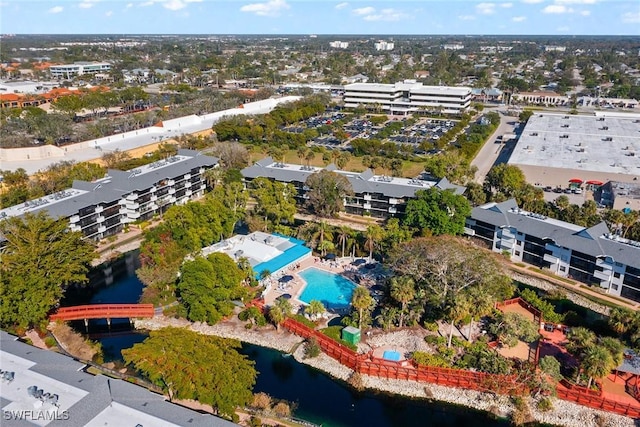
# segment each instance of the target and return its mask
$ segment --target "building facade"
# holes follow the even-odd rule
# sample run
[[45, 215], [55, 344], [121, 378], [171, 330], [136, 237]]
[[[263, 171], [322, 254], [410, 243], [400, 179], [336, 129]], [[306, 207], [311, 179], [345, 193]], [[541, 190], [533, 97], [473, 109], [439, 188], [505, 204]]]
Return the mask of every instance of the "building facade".
[[291, 184], [297, 189], [296, 199], [300, 204], [304, 204], [309, 189], [305, 184], [309, 176], [324, 169], [343, 175], [350, 183], [354, 191], [354, 195], [344, 200], [344, 208], [347, 213], [385, 219], [392, 217], [403, 217], [408, 201], [415, 197], [415, 193], [420, 190], [425, 190], [434, 186], [442, 190], [450, 190], [460, 195], [465, 191], [465, 187], [454, 185], [443, 179], [437, 182], [415, 179], [410, 179], [376, 175], [369, 169], [361, 173], [338, 170], [332, 163], [325, 168], [312, 167], [276, 162], [270, 156], [242, 170], [242, 174], [247, 182], [259, 177], [264, 177], [277, 181]]
[[59, 65], [54, 65], [49, 67], [52, 78], [69, 78], [86, 74], [92, 74], [109, 72], [111, 69], [111, 64], [106, 62], [77, 62], [73, 64]]
[[126, 223], [146, 220], [167, 210], [172, 205], [185, 203], [190, 200], [204, 195], [206, 184], [203, 174], [206, 170], [217, 166], [218, 162], [217, 158], [203, 155], [191, 150], [179, 150], [177, 155], [172, 157], [127, 171], [109, 170], [105, 178], [92, 182], [74, 181], [72, 188], [50, 195], [7, 208], [0, 211], [0, 219], [15, 216], [45, 211], [53, 218], [68, 218], [70, 230], [82, 232], [87, 239], [99, 240], [122, 231]]
[[519, 209], [514, 199], [499, 203], [490, 203], [474, 208], [470, 217], [467, 221], [467, 234], [472, 235], [485, 244], [494, 251], [507, 255], [514, 261], [528, 263], [547, 270], [558, 276], [571, 278], [592, 285], [597, 285], [608, 293], [635, 301], [640, 301], [640, 242], [632, 241], [611, 233], [604, 222], [588, 228], [550, 218]]
[[361, 106], [372, 109], [377, 109], [392, 114], [404, 114], [422, 111], [441, 112], [447, 114], [461, 114], [469, 110], [471, 104], [472, 94], [471, 87], [426, 86], [413, 80], [406, 80], [394, 84], [360, 83], [345, 85], [343, 98], [345, 107], [354, 108]]

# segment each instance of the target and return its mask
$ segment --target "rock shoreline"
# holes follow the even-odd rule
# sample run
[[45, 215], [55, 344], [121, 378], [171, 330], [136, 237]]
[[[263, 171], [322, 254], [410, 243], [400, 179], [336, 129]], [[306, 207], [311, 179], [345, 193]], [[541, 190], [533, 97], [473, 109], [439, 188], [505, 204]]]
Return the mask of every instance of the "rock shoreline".
[[[135, 319], [135, 327], [139, 329], [155, 330], [170, 326], [187, 328], [204, 334], [233, 339], [289, 353], [295, 349], [293, 356], [298, 362], [306, 364], [342, 381], [348, 381], [354, 372], [322, 352], [318, 357], [309, 359], [304, 357], [304, 345], [298, 345], [305, 340], [286, 331], [276, 331], [270, 327], [255, 329], [246, 329], [243, 323], [235, 320], [220, 323], [212, 326], [200, 323], [192, 323], [186, 320], [163, 317], [157, 317], [152, 319]], [[502, 417], [508, 417], [516, 410], [508, 396], [502, 396], [469, 390], [413, 381], [384, 379], [367, 375], [361, 375], [363, 386], [368, 389], [411, 397], [445, 402], [494, 413]], [[530, 405], [531, 414], [536, 421], [549, 424], [571, 427], [605, 426], [614, 427], [632, 427], [636, 425], [631, 418], [593, 409], [563, 400], [552, 398], [553, 410], [548, 412], [538, 411], [534, 404]], [[390, 341], [396, 341], [400, 335], [396, 334]], [[381, 337], [377, 341], [384, 342]]]

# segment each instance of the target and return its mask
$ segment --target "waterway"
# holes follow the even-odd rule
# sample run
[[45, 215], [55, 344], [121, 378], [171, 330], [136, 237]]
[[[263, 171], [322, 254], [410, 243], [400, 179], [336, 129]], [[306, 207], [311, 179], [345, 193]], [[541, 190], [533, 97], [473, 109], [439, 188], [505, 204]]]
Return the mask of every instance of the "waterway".
[[[275, 399], [282, 399], [295, 403], [295, 417], [328, 427], [368, 426], [372, 427], [419, 426], [507, 426], [509, 422], [494, 419], [486, 413], [443, 403], [412, 399], [370, 392], [361, 393], [317, 370], [296, 361], [277, 351], [244, 343], [241, 351], [256, 363], [256, 368], [259, 373], [253, 392], [266, 392]], [[126, 259], [113, 267], [108, 279], [104, 280], [104, 274], [93, 273], [94, 282], [102, 286], [85, 288], [69, 294], [62, 305], [82, 303], [136, 303], [142, 293], [142, 285], [135, 275], [137, 255], [128, 254]], [[138, 331], [132, 331], [126, 318], [112, 321], [110, 332], [105, 321], [90, 321], [89, 336], [101, 343], [105, 352], [105, 361], [122, 361], [121, 351], [145, 339], [148, 334]], [[80, 322], [74, 326], [84, 333], [84, 324]]]

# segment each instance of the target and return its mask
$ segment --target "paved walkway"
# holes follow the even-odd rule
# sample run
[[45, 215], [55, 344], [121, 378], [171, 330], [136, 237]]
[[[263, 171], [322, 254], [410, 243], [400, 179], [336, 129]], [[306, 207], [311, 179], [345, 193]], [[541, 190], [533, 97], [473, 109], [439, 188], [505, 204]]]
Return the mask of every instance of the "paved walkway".
[[544, 280], [582, 296], [586, 298], [593, 297], [605, 301], [614, 305], [629, 309], [635, 311], [640, 308], [640, 304], [632, 301], [627, 302], [612, 296], [597, 291], [590, 288], [586, 288], [582, 287], [583, 283], [575, 281], [570, 281], [573, 283], [569, 283], [554, 277], [529, 269], [528, 266], [522, 267], [512, 263], [508, 266], [512, 270], [522, 274], [527, 275]]

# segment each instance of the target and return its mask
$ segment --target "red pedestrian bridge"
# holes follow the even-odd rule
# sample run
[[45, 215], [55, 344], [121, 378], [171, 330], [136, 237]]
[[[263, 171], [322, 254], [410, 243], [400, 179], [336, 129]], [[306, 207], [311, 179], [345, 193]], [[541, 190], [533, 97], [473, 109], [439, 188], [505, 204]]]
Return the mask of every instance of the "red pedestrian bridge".
[[52, 321], [60, 320], [64, 321], [77, 320], [100, 319], [125, 318], [148, 318], [154, 316], [154, 308], [153, 304], [93, 304], [89, 305], [83, 305], [61, 308], [55, 313], [48, 318]]

